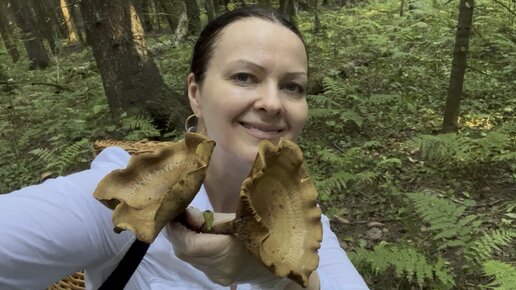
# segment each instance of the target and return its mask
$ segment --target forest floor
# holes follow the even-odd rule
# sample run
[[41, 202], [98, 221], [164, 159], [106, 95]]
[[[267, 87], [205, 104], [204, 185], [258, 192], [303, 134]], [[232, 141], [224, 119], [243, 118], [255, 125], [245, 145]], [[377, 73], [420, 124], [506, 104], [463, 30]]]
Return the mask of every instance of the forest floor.
[[[312, 85], [308, 98], [310, 109], [309, 122], [300, 140], [308, 168], [319, 192], [321, 204], [345, 250], [372, 289], [509, 289], [516, 284], [516, 125], [514, 114], [516, 107], [516, 35], [508, 13], [494, 2], [478, 0], [476, 4], [478, 14], [474, 24], [476, 34], [472, 37], [460, 117], [460, 128], [456, 134], [440, 134], [442, 114], [448, 87], [457, 15], [456, 7], [433, 1], [418, 1], [421, 5], [409, 15], [399, 17], [399, 1], [370, 1], [362, 5], [320, 10], [321, 25], [320, 32], [314, 33], [313, 17], [302, 11], [299, 25], [305, 36], [310, 56]], [[0, 92], [0, 192], [6, 192], [87, 167], [93, 156], [91, 141], [109, 138], [129, 140], [170, 140], [181, 136], [177, 131], [161, 136], [149, 119], [139, 116], [114, 116], [109, 112], [99, 73], [91, 52], [85, 46], [76, 46], [53, 58], [53, 66], [43, 71], [27, 71], [27, 59], [12, 65], [6, 51], [0, 50], [1, 81]], [[157, 34], [147, 40], [167, 85], [182, 95], [192, 43], [191, 38], [175, 47], [171, 46], [172, 35]]]

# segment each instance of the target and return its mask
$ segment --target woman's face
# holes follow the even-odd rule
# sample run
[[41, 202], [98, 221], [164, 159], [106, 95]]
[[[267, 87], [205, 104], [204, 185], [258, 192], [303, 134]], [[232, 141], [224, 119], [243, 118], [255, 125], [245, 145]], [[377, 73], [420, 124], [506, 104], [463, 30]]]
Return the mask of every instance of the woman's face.
[[307, 116], [307, 105], [305, 94], [307, 83], [307, 60], [305, 48], [299, 37], [287, 28], [279, 24], [257, 18], [247, 18], [229, 24], [221, 33], [215, 45], [214, 52], [209, 62], [202, 84], [196, 83], [191, 73], [188, 79], [188, 91], [191, 106], [194, 112], [204, 123], [207, 135], [217, 143], [213, 154], [228, 157], [234, 157], [248, 164], [252, 164], [256, 156], [258, 143], [265, 139], [277, 143], [281, 137], [296, 140], [305, 124]]

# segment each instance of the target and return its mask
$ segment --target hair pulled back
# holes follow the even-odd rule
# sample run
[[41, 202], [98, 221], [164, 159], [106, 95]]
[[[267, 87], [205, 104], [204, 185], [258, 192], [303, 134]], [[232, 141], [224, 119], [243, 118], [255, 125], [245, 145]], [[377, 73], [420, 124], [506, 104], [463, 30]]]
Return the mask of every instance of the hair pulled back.
[[287, 28], [293, 32], [304, 42], [302, 35], [298, 29], [289, 21], [275, 11], [270, 9], [259, 7], [242, 7], [225, 13], [208, 23], [202, 31], [194, 47], [190, 70], [194, 75], [195, 82], [202, 83], [205, 78], [205, 74], [210, 60], [214, 53], [215, 48], [215, 44], [223, 29], [232, 23], [242, 19], [254, 17], [272, 22], [277, 23]]

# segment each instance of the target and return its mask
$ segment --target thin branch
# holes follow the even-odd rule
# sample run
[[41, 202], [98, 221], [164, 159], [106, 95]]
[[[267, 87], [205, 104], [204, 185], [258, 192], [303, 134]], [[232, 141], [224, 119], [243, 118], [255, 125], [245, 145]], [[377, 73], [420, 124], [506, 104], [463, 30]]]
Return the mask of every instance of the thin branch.
[[496, 3], [502, 6], [506, 9], [512, 14], [515, 16], [516, 16], [516, 12], [514, 12], [514, 11], [510, 9], [511, 8], [507, 6], [501, 2], [497, 0], [492, 0]]
[[487, 76], [491, 77], [491, 75], [476, 68], [472, 66], [467, 66], [467, 68], [471, 70]]

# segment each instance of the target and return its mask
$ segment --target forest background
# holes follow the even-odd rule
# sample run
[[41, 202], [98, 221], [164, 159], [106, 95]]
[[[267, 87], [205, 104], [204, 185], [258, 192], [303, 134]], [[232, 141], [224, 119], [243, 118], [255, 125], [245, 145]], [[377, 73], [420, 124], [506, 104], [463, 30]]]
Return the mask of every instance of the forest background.
[[[516, 77], [516, 0], [468, 0], [288, 1], [257, 1], [262, 5], [272, 6], [297, 23], [305, 36], [310, 58], [309, 123], [300, 141], [308, 167], [319, 191], [321, 204], [348, 255], [372, 289], [516, 289], [515, 245], [516, 193], [516, 129], [514, 120]], [[256, 1], [180, 1], [146, 0], [130, 1], [0, 0], [0, 26], [3, 44], [0, 53], [0, 194], [58, 176], [86, 168], [94, 156], [92, 142], [101, 139], [134, 140], [174, 140], [181, 137], [187, 110], [183, 92], [192, 46], [201, 27], [215, 15], [242, 5], [254, 5]]]

